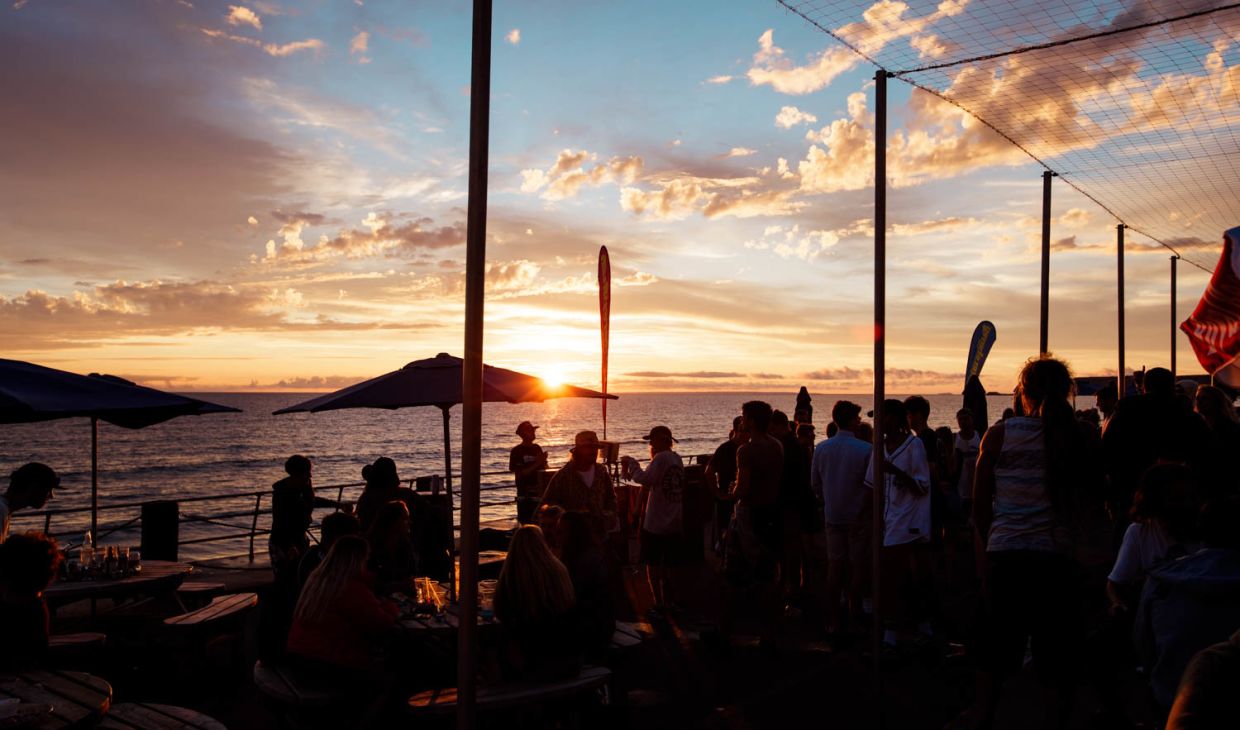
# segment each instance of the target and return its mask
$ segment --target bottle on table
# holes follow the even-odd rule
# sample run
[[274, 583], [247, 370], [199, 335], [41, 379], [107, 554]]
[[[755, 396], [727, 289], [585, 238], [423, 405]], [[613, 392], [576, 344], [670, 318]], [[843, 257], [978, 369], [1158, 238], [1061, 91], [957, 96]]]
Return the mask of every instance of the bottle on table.
[[110, 546], [106, 548], [103, 570], [104, 574], [107, 579], [112, 579], [116, 578], [118, 564], [118, 560], [115, 546]]
[[94, 561], [94, 555], [95, 549], [91, 531], [87, 530], [85, 534], [79, 553], [79, 560], [83, 574], [89, 574]]

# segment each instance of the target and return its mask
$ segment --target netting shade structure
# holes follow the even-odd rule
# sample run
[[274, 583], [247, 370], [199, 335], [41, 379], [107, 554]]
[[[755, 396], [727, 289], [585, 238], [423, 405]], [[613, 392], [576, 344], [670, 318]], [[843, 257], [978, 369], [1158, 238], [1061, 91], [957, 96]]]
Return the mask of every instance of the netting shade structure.
[[897, 186], [913, 134], [961, 130], [966, 152], [954, 162], [974, 167], [1020, 163], [1032, 157], [1135, 232], [1181, 255], [1186, 262], [1210, 271], [1221, 247], [1220, 233], [1240, 221], [1240, 41], [1240, 3], [1181, 0], [985, 0], [881, 2], [777, 0], [782, 5], [841, 43], [824, 51], [839, 66], [867, 61], [921, 90], [910, 99], [912, 126], [889, 137], [892, 179]]

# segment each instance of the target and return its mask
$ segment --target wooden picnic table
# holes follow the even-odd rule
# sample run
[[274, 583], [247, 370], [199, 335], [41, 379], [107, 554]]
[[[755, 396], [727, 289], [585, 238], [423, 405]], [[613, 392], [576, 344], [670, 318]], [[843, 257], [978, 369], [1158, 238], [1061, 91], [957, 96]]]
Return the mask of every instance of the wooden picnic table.
[[44, 591], [44, 598], [51, 604], [62, 604], [85, 599], [116, 599], [135, 595], [172, 594], [193, 569], [189, 563], [151, 560], [143, 561], [141, 573], [117, 579], [87, 579], [75, 581], [55, 582]]
[[90, 726], [98, 722], [108, 713], [112, 698], [112, 687], [105, 681], [87, 673], [68, 671], [47, 671], [37, 670], [10, 675], [0, 675], [0, 699], [15, 698], [22, 702], [50, 706], [52, 711], [44, 717], [43, 721], [27, 726], [37, 728], [56, 728]]
[[[457, 631], [460, 626], [459, 605], [455, 603], [450, 603], [445, 606], [443, 611], [439, 614], [403, 613], [399, 620], [399, 624], [403, 630], [414, 636], [424, 636], [428, 634], [440, 634]], [[498, 626], [498, 622], [492, 617], [485, 618], [479, 614], [477, 620], [479, 627]]]

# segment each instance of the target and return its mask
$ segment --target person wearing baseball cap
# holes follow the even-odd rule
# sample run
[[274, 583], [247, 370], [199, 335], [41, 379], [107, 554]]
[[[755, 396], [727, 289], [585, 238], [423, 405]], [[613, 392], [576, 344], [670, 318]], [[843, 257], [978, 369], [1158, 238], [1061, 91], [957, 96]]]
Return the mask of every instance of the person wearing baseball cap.
[[516, 429], [516, 433], [523, 440], [510, 451], [509, 469], [515, 476], [517, 514], [518, 522], [523, 525], [533, 523], [541, 497], [539, 472], [547, 468], [547, 456], [543, 449], [535, 442], [537, 426], [527, 420], [521, 422]]
[[611, 479], [605, 467], [598, 462], [600, 443], [596, 433], [592, 431], [580, 431], [575, 437], [570, 460], [551, 479], [543, 496], [541, 505], [558, 505], [566, 512], [579, 512], [589, 514], [596, 536], [601, 540], [609, 533], [619, 529], [615, 494]]
[[11, 513], [21, 509], [28, 508], [41, 509], [48, 499], [52, 498], [54, 490], [60, 487], [60, 479], [52, 468], [39, 462], [30, 462], [13, 471], [10, 476], [10, 484], [4, 495], [0, 495], [0, 543], [4, 542], [9, 535]]
[[632, 456], [622, 457], [622, 466], [627, 477], [642, 487], [637, 503], [645, 505], [640, 535], [640, 562], [646, 566], [646, 575], [654, 600], [653, 612], [659, 617], [674, 605], [669, 596], [670, 570], [684, 564], [686, 551], [683, 523], [683, 501], [685, 474], [682, 458], [671, 449], [676, 440], [667, 426], [657, 425], [642, 439], [649, 442], [651, 461], [644, 470]]

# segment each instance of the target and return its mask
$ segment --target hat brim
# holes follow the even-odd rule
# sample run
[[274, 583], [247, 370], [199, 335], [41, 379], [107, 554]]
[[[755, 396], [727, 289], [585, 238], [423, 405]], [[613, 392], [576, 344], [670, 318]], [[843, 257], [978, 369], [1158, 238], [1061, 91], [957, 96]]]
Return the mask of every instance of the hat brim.
[[[654, 438], [658, 438], [660, 436], [652, 435], [647, 435], [642, 437], [642, 441], [649, 441]], [[674, 443], [679, 443], [679, 440], [669, 435], [670, 436], [665, 436]]]

